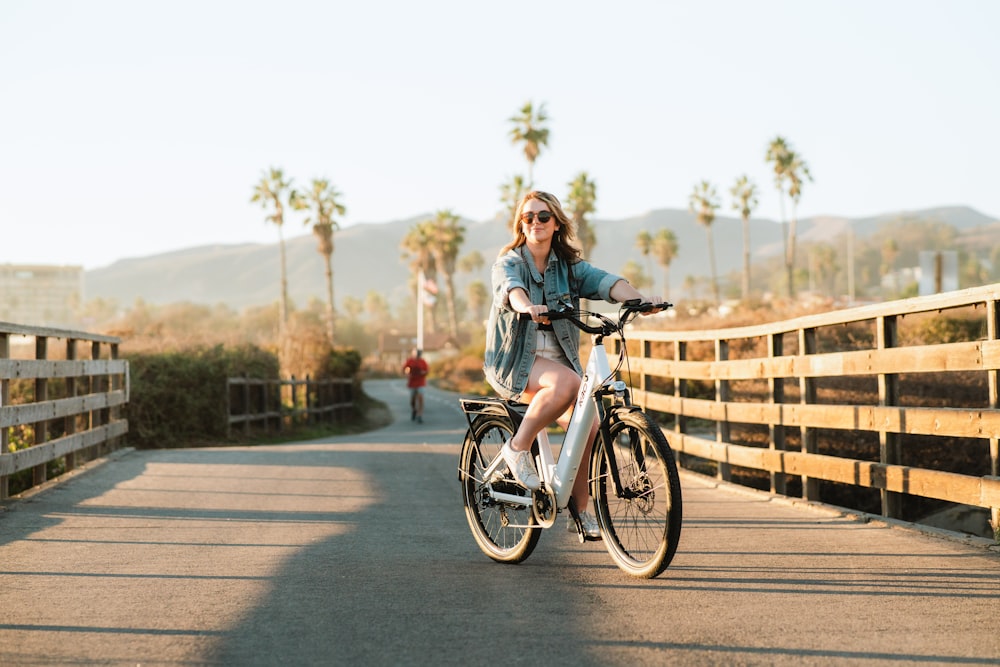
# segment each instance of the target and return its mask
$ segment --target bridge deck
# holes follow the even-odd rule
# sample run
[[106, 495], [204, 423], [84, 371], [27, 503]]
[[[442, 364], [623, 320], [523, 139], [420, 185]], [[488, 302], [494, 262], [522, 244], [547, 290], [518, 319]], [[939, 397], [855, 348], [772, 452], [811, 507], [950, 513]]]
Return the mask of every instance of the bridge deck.
[[664, 575], [653, 581], [630, 580], [616, 569], [599, 542], [580, 545], [561, 525], [545, 534], [534, 554], [521, 566], [499, 566], [478, 552], [465, 524], [455, 470], [463, 423], [452, 399], [431, 391], [424, 425], [409, 423], [401, 382], [372, 383], [368, 391], [389, 402], [400, 419], [387, 429], [359, 436], [279, 446], [130, 452], [30, 497], [10, 503], [0, 515], [0, 665], [104, 664], [191, 665], [466, 664], [500, 658], [506, 663], [623, 665], [706, 664], [996, 664], [1000, 659], [1000, 555], [976, 543], [948, 540], [733, 491], [685, 476], [685, 522], [678, 555]]

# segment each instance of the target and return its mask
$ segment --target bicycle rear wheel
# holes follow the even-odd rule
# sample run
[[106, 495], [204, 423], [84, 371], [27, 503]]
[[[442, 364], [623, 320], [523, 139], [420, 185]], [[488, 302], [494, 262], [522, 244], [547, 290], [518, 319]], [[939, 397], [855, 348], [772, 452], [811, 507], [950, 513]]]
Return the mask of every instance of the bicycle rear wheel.
[[497, 491], [517, 495], [525, 493], [525, 489], [516, 483], [508, 468], [502, 465], [491, 480], [484, 479], [484, 470], [499, 454], [505, 440], [513, 435], [513, 428], [509, 420], [493, 415], [481, 415], [474, 420], [463, 444], [460, 457], [460, 475], [466, 517], [475, 540], [482, 551], [496, 562], [519, 563], [528, 557], [536, 546], [541, 532], [530, 506], [502, 502], [491, 498], [487, 483]]
[[[654, 578], [667, 568], [675, 553], [681, 532], [682, 506], [680, 482], [673, 454], [662, 432], [643, 411], [619, 412], [609, 428], [611, 442], [594, 446], [591, 464], [591, 489], [605, 546], [615, 563], [629, 575], [641, 578]], [[616, 468], [622, 487], [616, 492], [611, 476], [612, 467]]]

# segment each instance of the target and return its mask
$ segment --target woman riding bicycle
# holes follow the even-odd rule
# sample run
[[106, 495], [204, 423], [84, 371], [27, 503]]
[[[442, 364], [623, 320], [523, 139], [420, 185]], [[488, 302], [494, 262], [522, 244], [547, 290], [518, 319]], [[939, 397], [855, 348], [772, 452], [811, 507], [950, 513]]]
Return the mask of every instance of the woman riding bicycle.
[[[583, 374], [579, 354], [579, 332], [570, 323], [560, 320], [550, 322], [544, 315], [547, 311], [579, 307], [580, 299], [600, 299], [613, 303], [634, 299], [656, 303], [662, 300], [658, 297], [645, 297], [621, 277], [602, 270], [583, 260], [574, 242], [573, 225], [554, 195], [539, 190], [526, 193], [515, 210], [512, 241], [501, 250], [492, 268], [493, 303], [488, 323], [484, 367], [487, 381], [501, 397], [528, 403], [521, 425], [502, 450], [504, 458], [518, 482], [533, 491], [541, 486], [529, 449], [539, 432], [554, 421], [566, 429]], [[600, 538], [597, 521], [589, 509], [590, 500], [587, 475], [579, 475], [571, 493], [587, 538]], [[596, 435], [597, 423], [595, 419], [583, 460], [587, 460]], [[521, 313], [530, 314], [530, 319], [519, 319]]]

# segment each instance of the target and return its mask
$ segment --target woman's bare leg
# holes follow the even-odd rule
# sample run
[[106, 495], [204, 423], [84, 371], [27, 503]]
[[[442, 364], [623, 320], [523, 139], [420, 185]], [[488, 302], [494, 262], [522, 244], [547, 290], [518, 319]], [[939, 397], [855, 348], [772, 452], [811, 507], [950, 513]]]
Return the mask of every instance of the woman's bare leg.
[[[521, 398], [529, 403], [524, 418], [511, 442], [512, 449], [521, 451], [528, 450], [540, 431], [556, 421], [565, 431], [568, 427], [572, 411], [572, 406], [578, 392], [581, 379], [573, 370], [563, 365], [544, 358], [536, 358], [529, 379], [528, 386]], [[592, 447], [597, 434], [597, 422], [595, 417], [571, 495], [579, 511], [589, 510], [590, 499], [588, 466]]]
[[573, 404], [581, 379], [571, 368], [544, 358], [536, 358], [531, 370], [527, 387], [521, 398], [529, 403], [521, 424], [511, 440], [511, 447], [516, 451], [525, 451], [530, 449], [532, 443], [540, 431], [564, 416]]

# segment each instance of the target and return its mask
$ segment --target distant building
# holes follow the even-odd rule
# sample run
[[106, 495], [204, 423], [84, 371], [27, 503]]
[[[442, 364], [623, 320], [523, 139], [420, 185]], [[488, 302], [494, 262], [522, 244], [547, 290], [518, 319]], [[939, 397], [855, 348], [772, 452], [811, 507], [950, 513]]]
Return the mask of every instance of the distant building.
[[[393, 330], [380, 332], [378, 338], [378, 347], [365, 362], [369, 368], [391, 373], [398, 373], [405, 361], [417, 346], [417, 334], [413, 332], [401, 332]], [[460, 346], [467, 343], [469, 336], [461, 333], [458, 340], [453, 339], [449, 334], [441, 332], [424, 334], [424, 348], [425, 358], [430, 362], [443, 355], [451, 354], [458, 350]]]
[[75, 327], [76, 311], [83, 301], [83, 287], [84, 275], [83, 268], [78, 266], [17, 265], [0, 264], [0, 321], [33, 326], [64, 327]]

